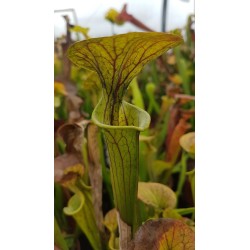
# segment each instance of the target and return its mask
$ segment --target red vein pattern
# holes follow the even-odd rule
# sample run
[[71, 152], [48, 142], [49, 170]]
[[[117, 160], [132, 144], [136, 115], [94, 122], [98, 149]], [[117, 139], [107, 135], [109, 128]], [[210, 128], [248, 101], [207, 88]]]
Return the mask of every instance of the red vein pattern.
[[181, 37], [177, 35], [158, 32], [134, 32], [132, 33], [118, 35], [110, 37], [97, 38], [81, 41], [74, 44], [68, 49], [68, 56], [74, 64], [80, 67], [86, 68], [97, 72], [102, 83], [103, 89], [103, 97], [102, 105], [105, 105], [103, 116], [103, 122], [106, 124], [115, 125], [119, 125], [118, 121], [119, 111], [125, 91], [132, 80], [142, 69], [145, 64], [159, 56], [169, 49], [178, 45], [183, 41]]

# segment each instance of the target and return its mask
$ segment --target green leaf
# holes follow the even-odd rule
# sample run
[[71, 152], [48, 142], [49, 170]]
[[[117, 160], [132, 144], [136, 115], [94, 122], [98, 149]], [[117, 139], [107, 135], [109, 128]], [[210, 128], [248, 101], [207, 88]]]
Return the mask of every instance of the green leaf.
[[144, 109], [144, 103], [143, 99], [142, 94], [138, 85], [137, 79], [135, 77], [130, 84], [130, 87], [132, 91], [133, 97], [133, 101], [132, 99], [133, 104], [142, 109]]
[[[155, 160], [152, 165], [152, 171], [155, 182], [156, 180], [161, 180], [167, 177], [164, 176], [164, 173], [166, 176], [166, 171], [170, 170], [172, 167], [172, 165], [165, 161], [159, 160]], [[156, 181], [158, 182], [160, 181]]]
[[194, 231], [187, 225], [183, 222], [179, 220], [175, 219], [160, 219], [158, 220], [149, 220], [142, 226], [140, 228], [136, 234], [134, 239], [133, 246], [128, 250], [142, 250], [146, 249], [159, 250], [195, 250], [194, 235]]
[[155, 89], [156, 87], [154, 83], [147, 83], [146, 88], [146, 92], [148, 96], [149, 100], [148, 113], [150, 113], [151, 114], [154, 109], [157, 114], [159, 114], [160, 110], [160, 108], [155, 98]]
[[181, 195], [183, 188], [186, 178], [187, 165], [187, 161], [188, 157], [186, 153], [182, 152], [181, 161], [181, 165], [180, 169], [179, 178], [177, 186], [176, 193], [177, 197], [179, 197]]
[[74, 32], [79, 32], [87, 39], [89, 39], [89, 34], [88, 36], [89, 28], [82, 27], [77, 25], [76, 25], [71, 28], [69, 29]]
[[54, 218], [54, 240], [56, 245], [60, 247], [61, 250], [68, 250], [68, 247], [64, 238], [62, 234], [58, 224], [56, 218]]
[[55, 96], [54, 99], [54, 107], [56, 108], [60, 107], [61, 103], [61, 100], [59, 96]]
[[119, 213], [121, 219], [134, 233], [136, 226], [136, 209], [138, 182], [139, 144], [139, 132], [148, 128], [150, 121], [150, 117], [148, 113], [135, 106], [123, 101], [123, 97], [130, 83], [142, 69], [145, 64], [161, 55], [169, 49], [182, 43], [183, 39], [178, 35], [154, 32], [136, 32], [113, 36], [90, 39], [73, 44], [68, 50], [67, 54], [69, 58], [76, 66], [96, 71], [99, 76], [102, 86], [102, 97], [93, 112], [92, 117], [93, 122], [103, 129], [109, 155], [110, 165], [111, 180], [114, 193], [115, 205]]
[[110, 162], [110, 169], [112, 188], [113, 186], [114, 198], [116, 207], [120, 214], [122, 220], [132, 227], [135, 217], [135, 209], [137, 197], [138, 169], [139, 137], [139, 132], [148, 127], [150, 122], [150, 116], [143, 110], [124, 101], [122, 102], [124, 113], [121, 112], [119, 116], [120, 121], [118, 122], [121, 124], [125, 123], [124, 126], [111, 126], [100, 122], [103, 112], [104, 105], [98, 105], [92, 115], [93, 122], [102, 128], [103, 130], [107, 146]]
[[195, 212], [195, 208], [194, 207], [191, 207], [187, 208], [183, 208], [175, 209], [175, 211], [181, 215], [185, 215], [190, 214]]
[[68, 203], [68, 207], [65, 207], [64, 209], [64, 213], [68, 215], [73, 215], [80, 211], [84, 204], [85, 200], [84, 196], [80, 193], [73, 195], [70, 199]]
[[154, 142], [154, 143], [159, 150], [166, 139], [167, 132], [168, 128], [168, 124], [170, 117], [170, 109], [173, 104], [174, 104], [175, 100], [173, 98], [165, 96], [160, 97], [162, 101], [160, 111], [155, 128], [155, 132], [156, 136]]
[[162, 214], [163, 218], [169, 218], [176, 219], [180, 219], [183, 217], [174, 209], [170, 209], [168, 208], [164, 210]]
[[174, 51], [174, 53], [176, 57], [177, 66], [179, 71], [180, 76], [182, 80], [182, 84], [184, 93], [189, 95], [191, 94], [190, 77], [188, 71], [188, 64], [186, 60], [182, 56], [180, 48], [175, 48]]
[[144, 182], [139, 182], [138, 189], [138, 198], [146, 204], [150, 205], [157, 209], [163, 209], [161, 210], [168, 208], [174, 208], [176, 204], [176, 196], [172, 189], [162, 184], [149, 182], [148, 183]]
[[134, 77], [139, 74], [145, 64], [159, 56], [169, 49], [182, 43], [183, 39], [178, 35], [156, 32], [135, 32], [108, 37], [90, 39], [73, 44], [69, 49], [67, 53], [70, 60], [79, 67], [86, 68], [97, 72], [102, 83], [103, 89], [103, 103], [104, 107], [103, 122], [113, 125], [117, 125], [119, 111], [123, 97], [128, 86]]
[[78, 225], [87, 237], [94, 250], [100, 250], [101, 248], [101, 242], [100, 237], [97, 226], [95, 220], [92, 201], [91, 198], [90, 194], [90, 190], [85, 190], [84, 193], [83, 193], [75, 188], [76, 192], [70, 199], [68, 202], [68, 206], [63, 209], [63, 210], [65, 214], [73, 217], [77, 223]]
[[191, 170], [193, 171], [186, 172], [186, 174], [188, 177], [189, 181], [191, 185], [191, 187], [193, 199], [195, 202], [195, 169]]
[[173, 163], [171, 164], [175, 164], [181, 149], [179, 142], [180, 137], [185, 133], [187, 132], [187, 130], [191, 128], [191, 126], [187, 121], [186, 119], [182, 118], [180, 118], [178, 122], [174, 128], [172, 133], [171, 138], [167, 147], [167, 152], [166, 159], [167, 161]]

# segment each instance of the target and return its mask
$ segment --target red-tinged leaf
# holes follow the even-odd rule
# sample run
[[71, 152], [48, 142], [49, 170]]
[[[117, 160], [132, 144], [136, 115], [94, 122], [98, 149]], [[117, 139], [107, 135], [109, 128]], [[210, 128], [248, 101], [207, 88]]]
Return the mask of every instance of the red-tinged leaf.
[[195, 110], [193, 109], [186, 110], [182, 109], [180, 109], [181, 114], [181, 118], [185, 119], [183, 120], [188, 120], [194, 116], [195, 112]]
[[55, 182], [59, 183], [65, 186], [69, 184], [74, 183], [78, 177], [83, 175], [84, 171], [84, 168], [79, 159], [75, 154], [63, 154], [65, 155], [58, 156], [54, 161], [54, 178]]
[[77, 153], [79, 154], [81, 152], [83, 136], [83, 130], [81, 126], [75, 123], [69, 124], [70, 123], [66, 124], [65, 124], [58, 129], [58, 133], [62, 138], [64, 141], [66, 145], [66, 152], [69, 153]]
[[69, 115], [69, 119], [68, 117], [69, 122], [75, 122], [79, 121], [82, 116], [80, 111], [80, 107], [83, 102], [83, 100], [79, 97], [75, 95], [71, 94], [70, 93], [67, 97], [67, 106]]
[[127, 12], [127, 4], [124, 4], [124, 5], [121, 12], [119, 14], [116, 18], [117, 21], [120, 22], [130, 22], [139, 28], [146, 31], [154, 31], [148, 27], [140, 21], [137, 19], [132, 15]]
[[102, 222], [103, 218], [102, 207], [102, 184], [103, 186], [102, 179], [102, 167], [100, 161], [100, 154], [98, 142], [98, 127], [94, 124], [89, 124], [87, 128], [87, 139], [89, 167], [89, 172], [90, 180], [92, 188], [93, 202], [97, 224], [100, 231], [104, 231], [103, 225]]
[[191, 128], [191, 126], [185, 119], [181, 118], [175, 128], [171, 137], [171, 139], [169, 145], [167, 149], [166, 159], [169, 163], [170, 162], [174, 163], [180, 151], [180, 147], [179, 140], [183, 134], [185, 134], [187, 130]]
[[180, 86], [176, 85], [174, 85], [170, 84], [172, 85], [167, 85], [166, 88], [166, 92], [168, 97], [171, 98], [175, 98], [176, 95], [180, 94], [182, 90], [181, 90]]
[[176, 126], [177, 125], [180, 118], [180, 114], [179, 105], [180, 104], [176, 103], [170, 108], [170, 116], [167, 130], [166, 145], [166, 149], [168, 150], [171, 140], [174, 130]]
[[140, 228], [136, 234], [132, 245], [129, 250], [143, 250], [147, 249], [154, 250], [194, 250], [195, 248], [194, 235], [194, 231], [187, 225], [183, 222], [179, 220], [175, 219], [161, 219], [157, 220], [150, 220], [145, 223]]
[[55, 158], [54, 163], [54, 169], [55, 181], [65, 186], [74, 183], [78, 177], [83, 175], [84, 170], [81, 151], [82, 149], [83, 133], [83, 129], [79, 124], [73, 123], [75, 124], [65, 124], [61, 126], [58, 130], [58, 135], [60, 135], [66, 145], [66, 150], [65, 148], [66, 153]]
[[175, 98], [178, 99], [179, 99], [183, 102], [180, 104], [183, 104], [189, 101], [194, 101], [195, 100], [195, 96], [183, 94], [175, 94]]

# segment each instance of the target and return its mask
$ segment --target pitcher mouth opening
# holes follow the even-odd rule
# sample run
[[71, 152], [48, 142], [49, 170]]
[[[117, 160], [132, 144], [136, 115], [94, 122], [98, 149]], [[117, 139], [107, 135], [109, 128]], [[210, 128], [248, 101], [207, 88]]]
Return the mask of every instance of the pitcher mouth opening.
[[79, 192], [80, 193], [77, 193], [73, 196], [71, 197], [69, 201], [69, 205], [68, 206], [64, 208], [64, 212], [65, 214], [73, 216], [74, 215], [81, 211], [82, 208], [84, 204], [85, 200], [84, 196]]
[[[149, 127], [151, 119], [150, 115], [144, 110], [140, 108], [125, 101], [122, 101], [122, 105], [125, 110], [121, 111], [122, 115], [121, 116], [121, 124], [123, 125], [110, 125], [103, 122], [103, 115], [102, 117], [103, 111], [103, 106], [101, 101], [101, 99], [95, 108], [92, 114], [92, 119], [94, 123], [98, 126], [102, 128], [111, 129], [132, 129], [140, 131], [143, 131]], [[125, 118], [122, 116], [126, 116], [126, 119], [127, 125], [125, 125], [122, 119]]]

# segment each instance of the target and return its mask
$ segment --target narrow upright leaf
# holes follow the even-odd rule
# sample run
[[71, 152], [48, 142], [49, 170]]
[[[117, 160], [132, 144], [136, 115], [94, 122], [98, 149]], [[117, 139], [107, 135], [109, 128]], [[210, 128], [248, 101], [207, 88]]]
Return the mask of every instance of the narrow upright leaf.
[[174, 164], [176, 160], [181, 149], [179, 142], [179, 140], [184, 133], [186, 133], [187, 130], [191, 128], [191, 126], [185, 119], [181, 118], [178, 123], [175, 127], [172, 134], [171, 139], [168, 146], [166, 157], [168, 162], [170, 162]]
[[56, 218], [54, 218], [54, 240], [55, 244], [59, 246], [61, 250], [67, 250], [69, 249], [65, 240], [63, 236], [60, 228], [57, 222]]
[[102, 207], [102, 184], [103, 186], [102, 179], [102, 167], [100, 161], [100, 155], [98, 143], [98, 127], [94, 124], [89, 124], [87, 128], [88, 152], [89, 174], [90, 179], [92, 188], [93, 203], [95, 212], [95, 216], [97, 221], [98, 227], [101, 232], [105, 231], [104, 230], [102, 222], [103, 218]]
[[90, 39], [73, 44], [68, 51], [68, 56], [73, 63], [80, 67], [95, 71], [99, 76], [103, 89], [101, 99], [95, 108], [92, 115], [92, 119], [94, 123], [103, 129], [109, 155], [110, 163], [111, 180], [114, 193], [115, 206], [119, 214], [119, 220], [121, 225], [126, 225], [128, 229], [124, 236], [120, 229], [120, 236], [127, 242], [121, 241], [120, 248], [125, 250], [129, 239], [128, 235], [132, 235], [136, 229], [136, 206], [137, 200], [138, 178], [139, 133], [149, 127], [150, 117], [148, 113], [135, 106], [123, 101], [123, 97], [130, 83], [142, 69], [145, 64], [161, 55], [169, 49], [182, 43], [183, 39], [178, 35], [154, 32], [136, 32], [114, 36]]

